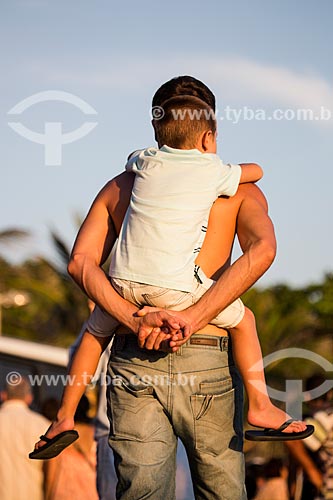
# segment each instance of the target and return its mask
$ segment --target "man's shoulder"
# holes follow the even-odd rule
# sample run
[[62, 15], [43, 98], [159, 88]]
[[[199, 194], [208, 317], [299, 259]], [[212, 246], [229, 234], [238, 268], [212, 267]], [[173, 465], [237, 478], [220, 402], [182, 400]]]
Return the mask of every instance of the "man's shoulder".
[[112, 179], [108, 181], [100, 191], [99, 196], [104, 197], [108, 199], [112, 196], [120, 192], [124, 192], [131, 191], [132, 189], [135, 176], [133, 173], [124, 171]]
[[130, 199], [135, 176], [134, 174], [127, 172], [123, 172], [109, 181], [106, 184], [99, 193], [95, 201], [98, 205], [106, 208], [112, 218], [117, 217], [120, 213], [122, 218], [125, 215]]

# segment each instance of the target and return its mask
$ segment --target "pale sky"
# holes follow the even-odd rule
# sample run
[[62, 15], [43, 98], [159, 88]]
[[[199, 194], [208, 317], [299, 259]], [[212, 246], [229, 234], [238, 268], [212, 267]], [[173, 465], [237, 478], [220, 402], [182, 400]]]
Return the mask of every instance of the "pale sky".
[[[260, 283], [266, 285], [284, 282], [298, 286], [321, 280], [325, 272], [332, 272], [332, 194], [333, 175], [331, 167], [333, 122], [333, 38], [332, 31], [333, 3], [328, 0], [318, 2], [290, 1], [239, 1], [235, 3], [218, 0], [207, 2], [170, 0], [164, 3], [148, 0], [121, 2], [105, 1], [84, 1], [1, 0], [0, 5], [1, 77], [0, 81], [1, 185], [0, 231], [13, 226], [30, 230], [33, 237], [0, 252], [14, 259], [40, 254], [53, 258], [48, 229], [56, 229], [71, 246], [76, 232], [75, 213], [84, 217], [94, 197], [106, 181], [122, 171], [128, 153], [138, 148], [154, 144], [149, 111], [152, 94], [164, 81], [181, 74], [190, 74], [202, 80], [213, 90], [217, 99], [219, 135], [218, 144], [220, 156], [227, 162], [255, 161], [262, 165], [265, 175], [260, 185], [267, 196], [278, 239], [278, 254], [275, 263]], [[97, 126], [83, 138], [62, 147], [62, 165], [45, 165], [44, 146], [18, 135], [7, 123], [17, 121], [30, 130], [44, 134], [45, 122], [62, 122], [62, 134], [73, 131], [86, 122], [97, 122]], [[89, 115], [67, 102], [52, 101], [37, 103], [16, 116], [7, 114], [19, 102], [38, 93], [47, 91], [67, 92], [83, 100], [98, 113]], [[295, 119], [301, 109], [312, 110], [314, 120]]]

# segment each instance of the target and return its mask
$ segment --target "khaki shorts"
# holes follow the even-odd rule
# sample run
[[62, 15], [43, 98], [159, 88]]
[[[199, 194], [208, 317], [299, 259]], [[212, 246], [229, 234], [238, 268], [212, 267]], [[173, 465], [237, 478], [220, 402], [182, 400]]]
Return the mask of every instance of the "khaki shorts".
[[[191, 292], [185, 292], [116, 278], [111, 278], [112, 285], [119, 294], [125, 299], [139, 307], [145, 305], [152, 306], [179, 311], [186, 309], [196, 303], [202, 296], [215, 282], [207, 277], [200, 268], [196, 268], [196, 272], [193, 281], [193, 288]], [[111, 336], [119, 326], [119, 322], [98, 307], [95, 308], [88, 321], [87, 327], [88, 331], [97, 336]], [[238, 299], [221, 312], [210, 323], [218, 327], [227, 329], [237, 326], [243, 318], [245, 310], [244, 305], [240, 299]]]
[[[200, 268], [197, 267], [193, 281], [193, 287], [191, 292], [186, 292], [150, 285], [135, 282], [116, 278], [111, 278], [111, 282], [116, 291], [124, 298], [138, 306], [147, 305], [179, 311], [187, 308], [199, 301], [202, 296], [215, 282], [207, 277]], [[222, 328], [232, 328], [239, 324], [243, 318], [245, 310], [243, 302], [239, 298], [221, 312], [210, 323]]]

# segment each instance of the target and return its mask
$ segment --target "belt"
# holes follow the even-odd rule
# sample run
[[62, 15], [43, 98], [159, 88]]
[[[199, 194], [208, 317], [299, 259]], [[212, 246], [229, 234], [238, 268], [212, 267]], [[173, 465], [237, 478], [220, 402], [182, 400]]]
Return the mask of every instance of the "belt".
[[[184, 345], [180, 347], [180, 350], [184, 348], [200, 348], [205, 347], [211, 349], [217, 349], [221, 351], [229, 351], [229, 336], [216, 336], [204, 334], [193, 334], [188, 341]], [[122, 334], [123, 329], [119, 328], [113, 342], [114, 347], [122, 349], [127, 345], [131, 344], [137, 346], [137, 337], [132, 334]]]
[[229, 337], [225, 336], [221, 337], [205, 335], [201, 335], [194, 334], [190, 338], [186, 344], [182, 347], [207, 347], [215, 349], [218, 349], [222, 351], [228, 351], [229, 345]]

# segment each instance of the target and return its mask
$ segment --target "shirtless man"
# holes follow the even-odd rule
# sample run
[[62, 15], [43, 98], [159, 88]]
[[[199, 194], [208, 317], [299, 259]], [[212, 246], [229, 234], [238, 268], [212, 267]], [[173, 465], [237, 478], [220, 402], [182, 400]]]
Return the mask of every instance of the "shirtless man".
[[[242, 389], [240, 380], [230, 358], [230, 351], [220, 349], [227, 337], [227, 333], [222, 337], [221, 330], [207, 324], [216, 313], [234, 300], [265, 272], [274, 258], [275, 243], [272, 225], [268, 217], [264, 197], [255, 185], [240, 187], [236, 195], [228, 200], [218, 199], [211, 211], [207, 233], [200, 257], [200, 265], [208, 275], [218, 278], [229, 257], [236, 226], [244, 253], [233, 266], [226, 269], [217, 284], [209, 290], [211, 297], [183, 312], [160, 312], [138, 317], [136, 308], [130, 304], [123, 304], [123, 300], [113, 289], [97, 264], [102, 261], [103, 243], [114, 229], [112, 224], [105, 225], [110, 215], [118, 232], [127, 207], [133, 180], [128, 174], [122, 174], [107, 185], [97, 199], [78, 237], [69, 268], [74, 279], [104, 308], [128, 326], [115, 339], [108, 372], [111, 381], [122, 380], [123, 386], [111, 383], [107, 388], [109, 405], [111, 409], [111, 428], [110, 443], [114, 451], [116, 467], [119, 479], [117, 490], [118, 498], [135, 500], [144, 497], [154, 499], [174, 499], [176, 435], [181, 438], [188, 454], [194, 490], [197, 499], [245, 499], [242, 447]], [[155, 351], [163, 337], [153, 326], [162, 326], [168, 314], [174, 314], [181, 327], [186, 322], [197, 333], [191, 337], [193, 344], [181, 348], [182, 355], [171, 354], [173, 366], [170, 370], [166, 356]], [[125, 333], [138, 333], [142, 325], [150, 334], [143, 343], [148, 351], [141, 355], [136, 337]], [[82, 348], [86, 349], [86, 361], [94, 348], [100, 352], [102, 346], [89, 338], [83, 337]], [[139, 380], [145, 377], [154, 387], [154, 393]], [[204, 405], [210, 406], [209, 411], [199, 416]], [[169, 385], [165, 380], [179, 380], [178, 385]], [[96, 278], [97, 274], [101, 279], [98, 287]], [[89, 372], [93, 373], [95, 368], [91, 365]]]

